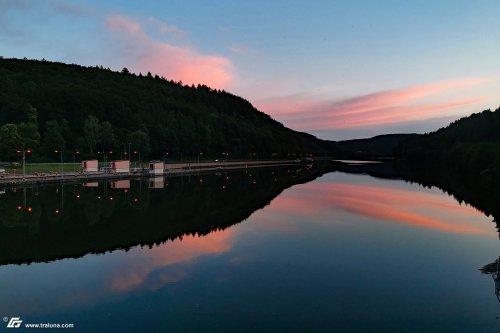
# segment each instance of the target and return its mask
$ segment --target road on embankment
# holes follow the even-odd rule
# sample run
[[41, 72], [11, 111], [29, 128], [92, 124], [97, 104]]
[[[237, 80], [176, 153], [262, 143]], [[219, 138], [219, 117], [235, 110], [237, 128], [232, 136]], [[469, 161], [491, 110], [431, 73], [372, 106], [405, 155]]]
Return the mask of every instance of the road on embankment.
[[167, 163], [163, 173], [150, 173], [147, 168], [137, 170], [132, 169], [132, 172], [122, 173], [103, 171], [88, 173], [76, 172], [54, 173], [42, 173], [21, 175], [17, 174], [5, 174], [0, 176], [0, 185], [9, 186], [13, 186], [23, 184], [31, 184], [44, 183], [86, 181], [109, 179], [120, 179], [144, 177], [175, 176], [174, 175], [188, 174], [221, 170], [229, 170], [251, 168], [256, 168], [278, 166], [295, 165], [298, 163], [294, 160], [267, 160], [263, 161], [222, 161], [210, 162], [188, 163]]

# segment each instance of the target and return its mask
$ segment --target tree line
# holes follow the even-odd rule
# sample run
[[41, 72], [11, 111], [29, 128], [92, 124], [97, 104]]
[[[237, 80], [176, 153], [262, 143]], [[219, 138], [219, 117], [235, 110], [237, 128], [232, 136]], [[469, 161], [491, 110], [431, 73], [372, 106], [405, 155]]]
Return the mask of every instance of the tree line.
[[85, 67], [81, 65], [22, 59], [6, 59], [0, 58], [0, 161], [16, 160], [16, 150], [32, 149], [32, 159], [42, 161], [57, 160], [54, 150], [79, 151], [82, 157], [95, 156], [97, 152], [112, 152], [124, 156], [130, 149], [145, 157], [160, 158], [168, 153], [170, 157], [219, 156], [228, 154], [234, 158], [284, 156], [291, 154], [329, 154], [333, 148], [330, 144], [306, 133], [297, 132], [287, 128], [264, 113], [257, 110], [246, 100], [222, 90], [213, 89], [204, 85], [188, 86], [150, 73], [135, 75], [125, 68], [120, 72], [114, 72], [101, 66]]
[[408, 165], [415, 168], [437, 169], [464, 174], [474, 175], [480, 178], [483, 183], [500, 183], [500, 107], [494, 111], [487, 110], [464, 117], [437, 131], [419, 136], [404, 142], [397, 149], [396, 156], [401, 159], [405, 159]]

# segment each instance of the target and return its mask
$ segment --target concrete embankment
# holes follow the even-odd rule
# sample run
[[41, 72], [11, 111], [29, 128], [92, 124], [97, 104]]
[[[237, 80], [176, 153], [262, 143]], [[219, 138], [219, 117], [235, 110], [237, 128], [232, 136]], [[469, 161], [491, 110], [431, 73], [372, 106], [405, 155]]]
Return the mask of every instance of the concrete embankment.
[[164, 172], [159, 174], [150, 173], [148, 169], [136, 169], [132, 172], [124, 173], [118, 173], [106, 171], [89, 173], [77, 173], [73, 172], [61, 173], [30, 174], [24, 175], [16, 175], [8, 174], [0, 176], [0, 185], [9, 186], [13, 186], [23, 184], [35, 184], [48, 183], [92, 181], [111, 179], [125, 179], [145, 177], [171, 176], [204, 172], [211, 172], [221, 170], [229, 170], [251, 168], [257, 168], [277, 166], [295, 165], [297, 163], [293, 160], [271, 160], [269, 161], [255, 161], [215, 162], [185, 163], [180, 163], [166, 164]]

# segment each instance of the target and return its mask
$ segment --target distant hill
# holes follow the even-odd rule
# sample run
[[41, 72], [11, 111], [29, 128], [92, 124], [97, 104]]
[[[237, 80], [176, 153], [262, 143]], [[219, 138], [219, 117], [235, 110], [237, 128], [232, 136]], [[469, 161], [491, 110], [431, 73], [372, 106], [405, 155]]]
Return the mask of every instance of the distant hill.
[[231, 157], [261, 158], [280, 157], [296, 154], [329, 154], [332, 148], [330, 144], [311, 135], [291, 130], [264, 113], [259, 111], [244, 99], [221, 90], [215, 90], [203, 85], [193, 86], [183, 86], [181, 82], [174, 82], [150, 73], [135, 75], [124, 68], [121, 73], [100, 67], [88, 67], [43, 61], [12, 59], [0, 59], [0, 161], [19, 159], [14, 152], [24, 146], [33, 150], [35, 160], [57, 159], [53, 150], [63, 149], [69, 157], [77, 148], [85, 156], [95, 156], [96, 151], [113, 151], [115, 159], [128, 150], [128, 143], [131, 142], [131, 149], [147, 157], [162, 158], [168, 152], [170, 158], [204, 156], [222, 157], [224, 153], [229, 153]]
[[342, 154], [348, 156], [364, 158], [369, 157], [389, 157], [394, 156], [397, 147], [408, 140], [412, 140], [419, 136], [418, 134], [389, 134], [385, 135], [381, 135], [370, 138], [339, 141], [336, 144]]
[[487, 110], [462, 118], [439, 130], [425, 135], [419, 136], [402, 144], [398, 152], [398, 156], [407, 160], [409, 165], [418, 166], [427, 166], [451, 171], [479, 174], [485, 180], [500, 177], [500, 108], [495, 111]]

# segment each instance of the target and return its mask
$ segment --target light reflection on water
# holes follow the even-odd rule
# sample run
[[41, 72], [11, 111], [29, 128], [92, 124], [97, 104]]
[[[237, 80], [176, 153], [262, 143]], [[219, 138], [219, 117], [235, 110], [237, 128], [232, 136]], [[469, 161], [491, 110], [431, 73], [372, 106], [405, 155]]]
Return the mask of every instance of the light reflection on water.
[[[158, 331], [305, 331], [376, 332], [383, 331], [416, 332], [426, 331], [447, 332], [496, 331], [500, 324], [495, 318], [500, 312], [491, 282], [476, 270], [498, 254], [498, 234], [491, 219], [435, 189], [427, 189], [400, 181], [381, 180], [365, 176], [331, 173], [308, 183], [286, 189], [265, 208], [257, 210], [242, 223], [202, 235], [188, 234], [151, 248], [147, 246], [70, 259], [27, 265], [9, 265], [0, 267], [0, 284], [3, 288], [0, 304], [1, 314], [8, 316], [19, 315], [37, 321], [74, 322], [83, 330], [135, 331], [139, 329]], [[148, 198], [146, 209], [152, 210], [171, 189], [141, 189], [141, 202]], [[138, 194], [132, 183], [128, 199]], [[114, 196], [120, 203], [124, 196]]]

